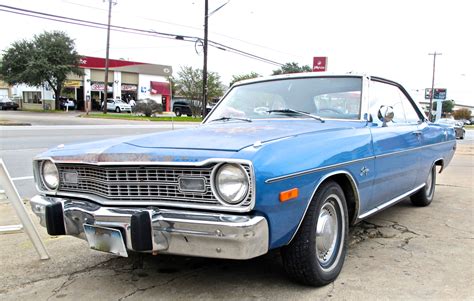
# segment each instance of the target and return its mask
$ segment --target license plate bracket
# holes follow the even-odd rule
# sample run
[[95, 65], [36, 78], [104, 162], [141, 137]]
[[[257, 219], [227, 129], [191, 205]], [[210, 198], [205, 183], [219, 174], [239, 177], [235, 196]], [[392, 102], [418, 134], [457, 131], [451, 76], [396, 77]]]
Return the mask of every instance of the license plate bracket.
[[98, 226], [94, 225], [84, 224], [83, 226], [85, 235], [91, 249], [108, 253], [124, 257], [129, 257], [126, 249], [121, 231], [113, 228]]

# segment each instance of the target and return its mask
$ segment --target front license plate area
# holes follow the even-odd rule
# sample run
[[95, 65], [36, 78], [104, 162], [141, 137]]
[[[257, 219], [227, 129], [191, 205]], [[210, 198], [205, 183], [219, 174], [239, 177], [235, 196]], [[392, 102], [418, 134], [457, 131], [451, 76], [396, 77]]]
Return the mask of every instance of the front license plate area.
[[109, 253], [117, 255], [124, 257], [128, 257], [128, 255], [124, 242], [121, 231], [116, 229], [86, 224], [84, 224], [84, 229], [87, 241], [88, 241], [90, 248], [95, 250]]

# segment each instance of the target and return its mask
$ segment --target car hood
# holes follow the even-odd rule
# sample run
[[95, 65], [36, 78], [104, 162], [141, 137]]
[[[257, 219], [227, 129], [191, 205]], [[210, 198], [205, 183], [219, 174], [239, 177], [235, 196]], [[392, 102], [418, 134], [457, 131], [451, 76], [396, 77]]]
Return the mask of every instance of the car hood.
[[148, 161], [201, 161], [213, 157], [234, 157], [237, 152], [250, 146], [254, 146], [258, 149], [270, 142], [310, 133], [334, 131], [361, 126], [358, 122], [327, 122], [323, 123], [313, 120], [293, 120], [291, 121], [255, 121], [250, 123], [234, 122], [217, 122], [183, 130], [169, 131], [130, 137], [123, 137], [94, 142], [62, 146], [58, 147], [40, 155], [39, 157], [51, 157], [58, 160], [67, 161], [95, 162]]
[[186, 130], [165, 132], [130, 140], [124, 143], [142, 148], [187, 149], [228, 151], [234, 152], [255, 144], [262, 144], [270, 141], [282, 139], [294, 136], [317, 131], [334, 130], [334, 125], [321, 124], [316, 121], [295, 121], [282, 123], [282, 122], [237, 122], [229, 121], [231, 122], [213, 123]]

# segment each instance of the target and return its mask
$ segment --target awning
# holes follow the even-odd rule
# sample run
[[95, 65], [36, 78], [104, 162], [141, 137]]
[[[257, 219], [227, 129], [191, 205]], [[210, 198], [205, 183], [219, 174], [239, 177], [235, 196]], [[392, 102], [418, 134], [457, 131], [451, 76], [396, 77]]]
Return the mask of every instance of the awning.
[[168, 96], [171, 94], [170, 89], [170, 84], [167, 82], [159, 82], [151, 81], [150, 84], [150, 94], [160, 94], [164, 96]]

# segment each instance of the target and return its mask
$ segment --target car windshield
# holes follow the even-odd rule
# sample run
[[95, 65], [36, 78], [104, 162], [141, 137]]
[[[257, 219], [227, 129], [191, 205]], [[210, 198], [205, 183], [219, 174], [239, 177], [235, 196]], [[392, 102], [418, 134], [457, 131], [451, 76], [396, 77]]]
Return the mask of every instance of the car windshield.
[[345, 119], [360, 119], [362, 77], [309, 77], [307, 78], [278, 79], [235, 86], [217, 106], [207, 120], [208, 121], [225, 118], [234, 117], [250, 119], [279, 118], [312, 118], [303, 114], [297, 114], [291, 111], [298, 111], [324, 118]]

